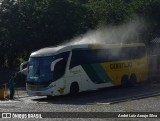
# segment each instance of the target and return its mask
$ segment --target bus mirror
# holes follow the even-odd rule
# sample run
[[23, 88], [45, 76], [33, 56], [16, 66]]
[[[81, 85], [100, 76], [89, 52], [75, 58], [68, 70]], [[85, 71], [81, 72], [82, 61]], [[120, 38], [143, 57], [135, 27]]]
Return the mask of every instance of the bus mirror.
[[28, 63], [28, 61], [24, 61], [26, 62], [21, 63], [20, 67], [20, 71], [21, 71], [26, 68], [26, 67]]
[[55, 64], [63, 59], [64, 58], [60, 58], [56, 60], [51, 63], [51, 71], [54, 71]]

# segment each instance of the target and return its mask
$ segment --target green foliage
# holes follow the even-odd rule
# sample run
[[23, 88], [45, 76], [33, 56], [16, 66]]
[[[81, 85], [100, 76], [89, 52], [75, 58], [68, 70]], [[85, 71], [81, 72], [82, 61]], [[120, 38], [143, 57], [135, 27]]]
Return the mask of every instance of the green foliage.
[[89, 7], [92, 12], [93, 19], [94, 18], [97, 22], [99, 24], [118, 24], [124, 21], [124, 19], [128, 16], [127, 13], [127, 5], [125, 1], [123, 0], [89, 0]]
[[78, 35], [85, 33], [87, 30], [95, 28], [102, 25], [118, 25], [129, 19], [131, 19], [133, 15], [137, 15], [142, 16], [149, 20], [151, 26], [148, 32], [152, 36], [157, 35], [160, 27], [160, 0], [15, 0], [3, 0], [0, 6], [0, 57], [1, 55], [0, 63], [0, 67], [7, 66], [12, 67], [16, 65], [19, 65], [22, 59], [27, 59], [31, 52], [40, 48], [48, 46], [53, 46], [70, 39]]

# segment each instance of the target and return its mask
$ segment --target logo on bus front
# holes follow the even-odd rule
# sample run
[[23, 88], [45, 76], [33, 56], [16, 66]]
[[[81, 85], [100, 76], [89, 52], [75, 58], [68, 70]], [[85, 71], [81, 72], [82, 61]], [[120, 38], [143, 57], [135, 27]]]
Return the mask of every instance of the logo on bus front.
[[36, 85], [27, 84], [27, 88], [32, 89], [38, 89], [39, 87], [40, 86]]

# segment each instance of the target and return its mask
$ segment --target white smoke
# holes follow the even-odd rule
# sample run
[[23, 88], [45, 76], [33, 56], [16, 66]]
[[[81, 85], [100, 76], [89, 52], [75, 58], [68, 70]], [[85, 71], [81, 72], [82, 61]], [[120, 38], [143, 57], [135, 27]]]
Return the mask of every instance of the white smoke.
[[86, 44], [90, 43], [91, 44], [95, 43], [106, 44], [119, 43], [123, 43], [130, 42], [135, 43], [139, 42], [139, 38], [140, 36], [146, 29], [147, 28], [146, 23], [142, 18], [135, 17], [134, 19], [126, 23], [116, 26], [107, 26], [99, 27], [99, 28], [95, 30], [91, 30], [86, 33], [86, 34], [78, 36], [71, 40], [67, 42], [63, 43], [63, 44], [67, 45], [80, 44]]

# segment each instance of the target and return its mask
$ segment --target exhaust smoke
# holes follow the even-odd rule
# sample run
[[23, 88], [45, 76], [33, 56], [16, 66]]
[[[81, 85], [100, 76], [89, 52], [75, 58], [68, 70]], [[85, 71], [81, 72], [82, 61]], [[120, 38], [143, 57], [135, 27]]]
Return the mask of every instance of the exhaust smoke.
[[120, 24], [122, 25], [114, 26], [102, 26], [98, 28], [95, 30], [91, 30], [87, 32], [87, 33], [74, 38], [66, 42], [62, 43], [62, 45], [67, 45], [84, 44], [92, 44], [96, 43], [101, 44], [111, 44], [128, 43], [134, 43], [143, 42], [140, 38], [141, 34], [147, 29], [147, 26], [145, 20], [143, 18], [135, 17], [134, 19], [126, 23]]

